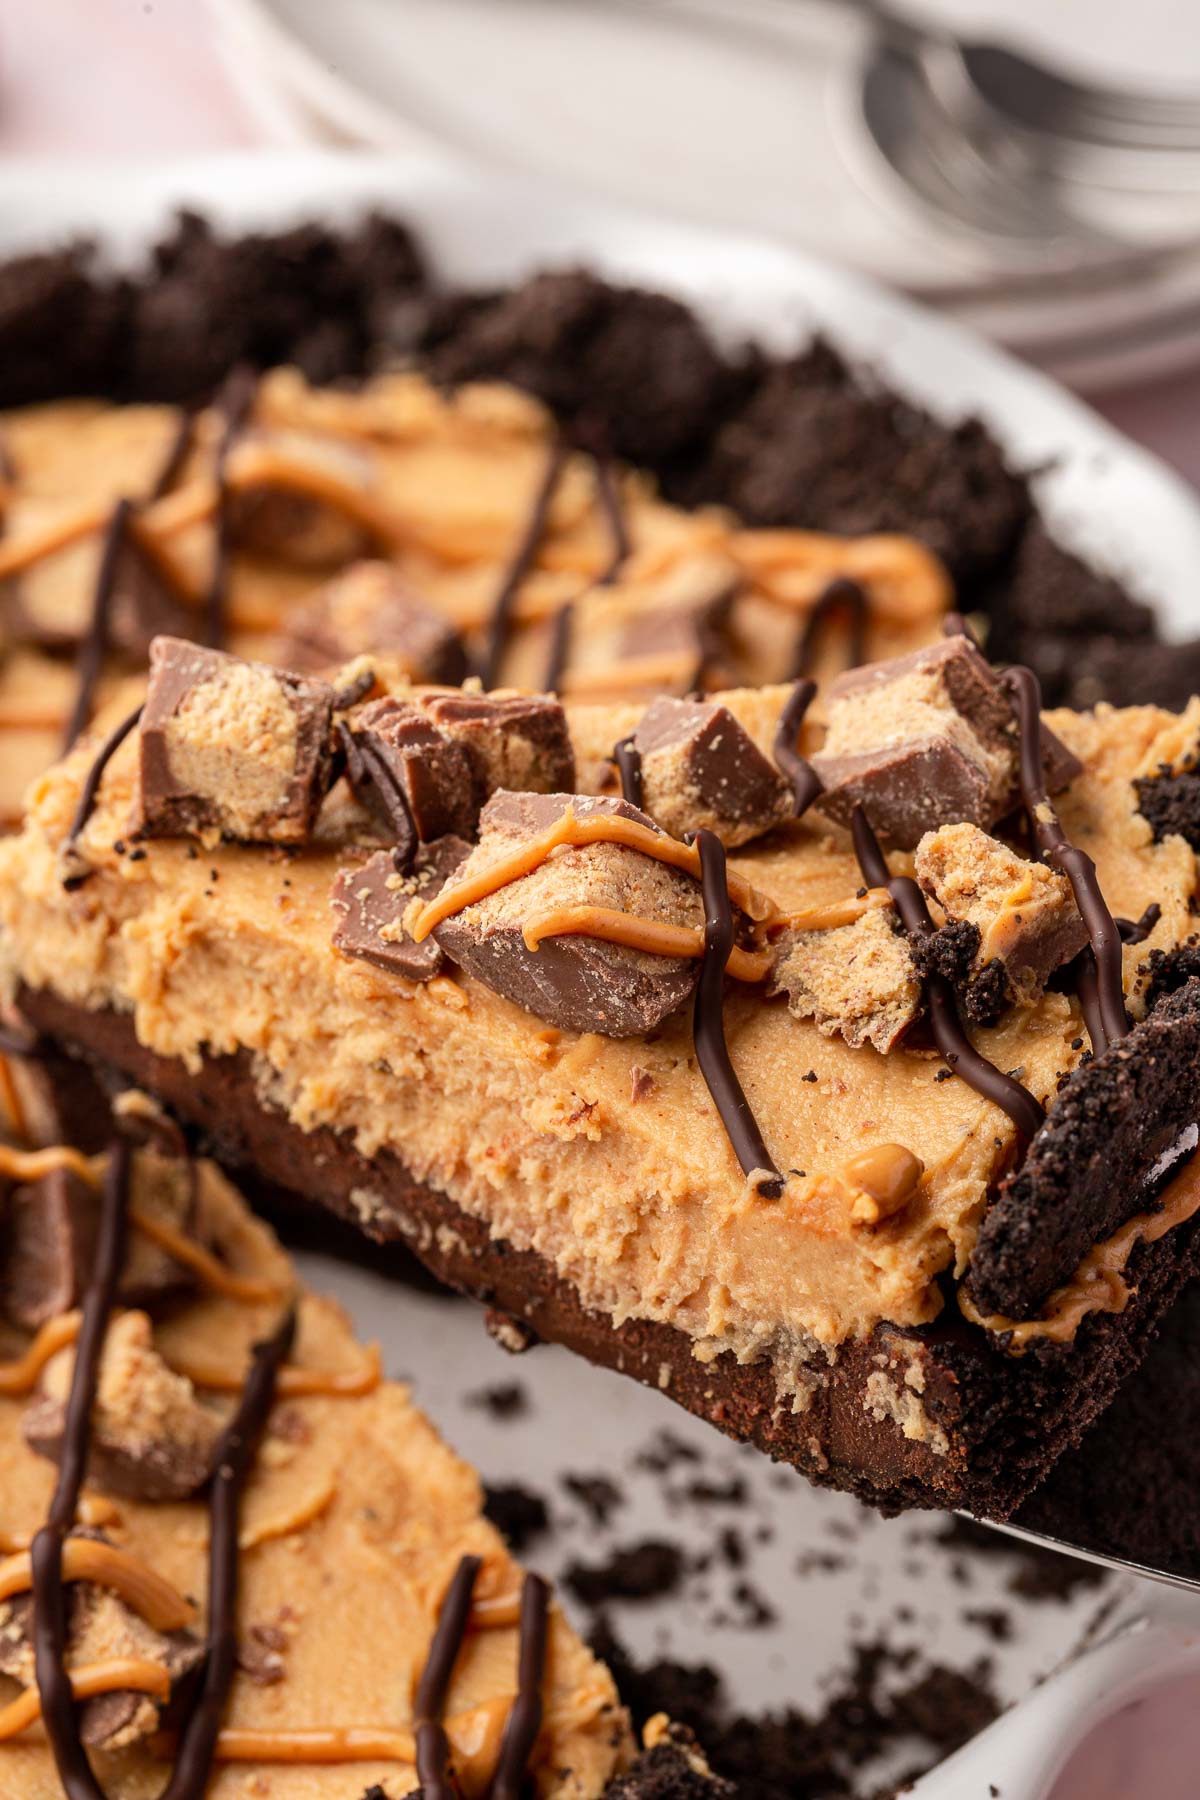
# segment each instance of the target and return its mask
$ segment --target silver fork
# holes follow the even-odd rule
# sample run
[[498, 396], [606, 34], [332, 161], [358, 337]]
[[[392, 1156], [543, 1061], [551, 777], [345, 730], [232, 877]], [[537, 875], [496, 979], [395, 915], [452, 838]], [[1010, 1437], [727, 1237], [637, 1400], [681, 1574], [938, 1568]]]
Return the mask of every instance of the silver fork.
[[951, 111], [981, 107], [1013, 128], [1057, 141], [1065, 139], [1106, 149], [1200, 152], [1200, 94], [1163, 94], [1081, 81], [1003, 41], [967, 38], [894, 7], [889, 0], [832, 0], [842, 8], [859, 14], [882, 40], [918, 61], [931, 85]]

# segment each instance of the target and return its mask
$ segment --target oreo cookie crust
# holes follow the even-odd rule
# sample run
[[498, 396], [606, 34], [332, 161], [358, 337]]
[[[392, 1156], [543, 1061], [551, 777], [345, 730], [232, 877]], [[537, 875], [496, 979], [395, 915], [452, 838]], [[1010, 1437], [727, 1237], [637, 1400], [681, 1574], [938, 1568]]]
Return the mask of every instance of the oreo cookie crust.
[[1017, 1172], [1003, 1182], [986, 1214], [972, 1258], [969, 1290], [980, 1308], [1021, 1320], [1033, 1315], [1051, 1292], [1070, 1277], [1092, 1245], [1112, 1234], [1125, 1220], [1154, 1206], [1145, 1186], [1146, 1174], [1197, 1119], [1197, 1069], [1200, 1065], [1200, 980], [1191, 980], [1159, 1002], [1150, 1015], [1105, 1053], [1079, 1067], [1065, 1086]]

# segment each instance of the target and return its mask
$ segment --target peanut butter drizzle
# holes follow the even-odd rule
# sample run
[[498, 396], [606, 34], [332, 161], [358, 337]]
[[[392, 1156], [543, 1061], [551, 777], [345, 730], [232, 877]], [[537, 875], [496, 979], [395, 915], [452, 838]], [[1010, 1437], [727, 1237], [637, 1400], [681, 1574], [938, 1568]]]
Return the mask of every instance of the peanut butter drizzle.
[[[303, 1368], [290, 1364], [283, 1365], [276, 1375], [276, 1394], [281, 1398], [318, 1397], [362, 1397], [376, 1391], [382, 1379], [382, 1360], [378, 1343], [367, 1348], [360, 1368], [346, 1371], [327, 1371]], [[176, 1357], [171, 1364], [173, 1371], [190, 1380], [194, 1387], [220, 1392], [237, 1393], [242, 1391], [246, 1377], [245, 1370], [235, 1371], [216, 1364]]]
[[[633, 849], [699, 879], [701, 873], [699, 851], [665, 834], [622, 817], [599, 813], [580, 818], [571, 807], [544, 834], [465, 881], [449, 885], [423, 907], [410, 928], [414, 941], [422, 942], [438, 924], [536, 870], [559, 847], [582, 847], [597, 843], [610, 843]], [[775, 902], [733, 871], [726, 876], [730, 900], [756, 922], [773, 922], [780, 914]]]
[[[282, 1299], [285, 1293], [277, 1284], [258, 1278], [241, 1276], [230, 1270], [203, 1246], [172, 1225], [149, 1214], [134, 1204], [127, 1209], [129, 1224], [175, 1260], [187, 1267], [204, 1285], [223, 1296], [250, 1304]], [[103, 1158], [87, 1158], [71, 1146], [54, 1146], [27, 1153], [0, 1144], [0, 1174], [22, 1183], [32, 1183], [59, 1169], [72, 1173], [97, 1192], [101, 1188]]]
[[45, 1322], [21, 1357], [0, 1365], [0, 1397], [21, 1397], [30, 1393], [47, 1363], [61, 1350], [74, 1343], [79, 1333], [81, 1316], [77, 1309]]
[[[140, 1658], [120, 1658], [86, 1665], [67, 1671], [73, 1698], [77, 1703], [111, 1692], [136, 1692], [146, 1694], [163, 1704], [170, 1698], [170, 1677], [164, 1665]], [[14, 1738], [34, 1723], [41, 1717], [41, 1697], [36, 1687], [29, 1687], [0, 1711], [0, 1742]]]
[[1007, 1350], [1014, 1355], [1022, 1355], [1031, 1341], [1072, 1342], [1083, 1319], [1095, 1312], [1122, 1313], [1132, 1292], [1124, 1272], [1134, 1249], [1141, 1243], [1152, 1244], [1200, 1212], [1200, 1155], [1193, 1155], [1184, 1170], [1169, 1183], [1161, 1198], [1160, 1209], [1136, 1215], [1116, 1232], [1091, 1249], [1071, 1279], [1051, 1295], [1040, 1318], [1020, 1322], [999, 1314], [983, 1314], [961, 1287], [957, 1301], [965, 1318], [991, 1333], [1008, 1335]]
[[[82, 1537], [67, 1537], [62, 1550], [62, 1581], [87, 1581], [114, 1591], [151, 1626], [162, 1633], [177, 1630], [195, 1622], [195, 1608], [176, 1588], [141, 1559], [115, 1545], [100, 1540]], [[31, 1552], [21, 1550], [0, 1563], [0, 1601], [29, 1591], [33, 1583]]]
[[[704, 955], [704, 935], [701, 929], [654, 921], [614, 909], [589, 905], [575, 905], [552, 909], [527, 921], [522, 931], [526, 948], [535, 952], [543, 938], [580, 934], [656, 955], [697, 959]], [[747, 951], [735, 946], [726, 965], [729, 974], [740, 980], [753, 983], [763, 981], [771, 969], [770, 953]]]
[[391, 1761], [412, 1765], [415, 1755], [415, 1740], [409, 1732], [365, 1727], [325, 1727], [265, 1729], [222, 1727], [215, 1743], [214, 1760], [218, 1762], [254, 1762], [292, 1764], [332, 1764], [368, 1761]]
[[136, 1206], [130, 1206], [128, 1215], [130, 1226], [144, 1235], [174, 1259], [190, 1269], [203, 1284], [223, 1296], [250, 1304], [282, 1299], [286, 1292], [276, 1284], [260, 1278], [241, 1276], [230, 1270], [202, 1245], [175, 1227], [145, 1212]]
[[0, 1144], [0, 1175], [21, 1184], [33, 1184], [47, 1175], [62, 1170], [73, 1174], [97, 1192], [102, 1184], [101, 1164], [104, 1158], [88, 1158], [72, 1146], [53, 1146], [33, 1151], [22, 1151]]
[[799, 932], [837, 929], [854, 923], [868, 912], [893, 905], [892, 895], [885, 887], [870, 887], [862, 893], [849, 896], [844, 899], [820, 904], [789, 914], [781, 914], [767, 927], [773, 935], [777, 930], [790, 929]]
[[845, 1181], [859, 1190], [851, 1208], [851, 1217], [858, 1222], [871, 1225], [881, 1223], [902, 1209], [912, 1197], [924, 1172], [924, 1162], [903, 1145], [888, 1143], [861, 1152], [849, 1159], [838, 1172]]

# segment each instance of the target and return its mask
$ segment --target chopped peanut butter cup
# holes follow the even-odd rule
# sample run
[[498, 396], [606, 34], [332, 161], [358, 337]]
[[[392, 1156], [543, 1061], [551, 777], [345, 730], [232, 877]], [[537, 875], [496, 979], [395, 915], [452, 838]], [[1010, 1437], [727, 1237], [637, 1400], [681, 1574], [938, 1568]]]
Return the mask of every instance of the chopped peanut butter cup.
[[[917, 846], [914, 865], [921, 887], [936, 899], [950, 922], [972, 929], [974, 943], [962, 981], [968, 995], [980, 987], [1030, 1005], [1041, 995], [1052, 973], [1079, 953], [1088, 943], [1087, 930], [1066, 877], [1041, 863], [1030, 861], [973, 825], [959, 822], [925, 835]], [[987, 1007], [967, 1001], [968, 1016], [987, 1017]]]
[[727, 707], [715, 702], [696, 702], [660, 697], [645, 711], [631, 742], [640, 759], [643, 808], [657, 824], [676, 836], [701, 828], [711, 829], [729, 848], [738, 846], [782, 824], [794, 811], [792, 790]]
[[908, 941], [894, 919], [892, 909], [875, 907], [850, 924], [825, 930], [783, 932], [777, 944], [768, 992], [787, 995], [789, 1009], [796, 1018], [813, 1018], [824, 1036], [839, 1035], [855, 1049], [868, 1044], [886, 1055], [900, 1040], [922, 1011], [920, 986]]
[[207, 835], [258, 842], [301, 843], [310, 835], [327, 782], [333, 692], [327, 685], [171, 638], [157, 638], [151, 648], [150, 682], [140, 724], [140, 784], [132, 827], [140, 837]]
[[304, 672], [326, 669], [363, 654], [381, 655], [415, 681], [459, 683], [467, 673], [467, 661], [461, 638], [443, 612], [426, 601], [392, 565], [379, 561], [357, 562], [289, 614], [287, 630], [279, 642], [276, 659], [283, 667]]
[[[565, 848], [438, 924], [433, 935], [451, 960], [515, 1004], [560, 1028], [622, 1038], [651, 1032], [693, 993], [699, 964], [682, 956], [660, 955], [586, 934], [542, 935], [531, 949], [527, 935], [540, 919], [551, 923], [565, 909], [601, 909], [655, 922], [698, 929], [704, 920], [697, 882], [635, 850], [616, 843], [595, 843]], [[456, 874], [454, 886], [472, 881], [525, 845], [531, 845], [572, 808], [581, 821], [601, 814], [656, 829], [646, 815], [623, 800], [501, 792], [487, 803], [480, 820], [480, 843]]]
[[[105, 1493], [140, 1501], [179, 1501], [194, 1495], [209, 1479], [222, 1422], [221, 1414], [200, 1402], [190, 1381], [169, 1368], [153, 1346], [150, 1321], [144, 1313], [129, 1311], [114, 1320], [107, 1335], [96, 1389], [88, 1467], [89, 1476]], [[66, 1426], [66, 1408], [75, 1353], [66, 1348], [48, 1363], [21, 1425], [30, 1449], [56, 1463], [61, 1460]]]
[[[965, 636], [953, 635], [935, 645], [892, 660], [853, 670], [834, 681], [828, 690], [829, 726], [825, 744], [811, 760], [825, 790], [816, 805], [844, 825], [861, 803], [882, 840], [899, 848], [913, 849], [923, 834], [944, 824], [964, 821], [988, 828], [1012, 809], [1018, 800], [1018, 743], [1011, 703], [990, 666]], [[1043, 758], [1050, 792], [1064, 787], [1078, 771], [1079, 764], [1048, 731], [1043, 732]]]
[[344, 955], [368, 962], [385, 972], [416, 982], [428, 981], [445, 970], [448, 957], [432, 935], [417, 944], [406, 925], [408, 918], [444, 887], [471, 853], [471, 845], [461, 838], [449, 836], [421, 848], [409, 873], [400, 875], [391, 852], [377, 852], [359, 867], [338, 872], [331, 898], [338, 918], [331, 941]]

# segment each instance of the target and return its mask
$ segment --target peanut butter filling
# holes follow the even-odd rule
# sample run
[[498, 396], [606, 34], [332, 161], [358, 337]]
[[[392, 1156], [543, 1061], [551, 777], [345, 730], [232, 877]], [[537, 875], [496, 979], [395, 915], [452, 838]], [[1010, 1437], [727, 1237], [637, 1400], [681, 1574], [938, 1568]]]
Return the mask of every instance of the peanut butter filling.
[[[0, 848], [0, 929], [10, 978], [50, 986], [74, 1002], [129, 1011], [145, 1044], [196, 1066], [204, 1049], [251, 1052], [264, 1098], [306, 1129], [324, 1123], [353, 1132], [364, 1155], [385, 1148], [512, 1244], [538, 1250], [595, 1310], [668, 1322], [692, 1337], [696, 1353], [788, 1358], [867, 1333], [882, 1320], [918, 1325], [938, 1312], [938, 1272], [965, 1269], [988, 1190], [1014, 1153], [1011, 1122], [920, 1050], [854, 1050], [738, 985], [725, 1002], [729, 1052], [787, 1185], [777, 1202], [763, 1203], [742, 1177], [693, 1061], [689, 1020], [670, 1018], [651, 1048], [572, 1032], [550, 1032], [470, 978], [448, 974], [420, 988], [339, 957], [330, 947], [329, 889], [346, 852], [323, 842], [283, 863], [260, 850], [224, 845], [199, 862], [179, 842], [154, 842], [136, 863], [116, 850], [133, 799], [129, 745], [111, 763], [83, 844], [96, 875], [75, 894], [64, 893], [54, 865], [88, 759], [84, 751], [40, 782], [23, 836]], [[1200, 707], [1183, 723], [1152, 707], [1091, 715], [1051, 715], [1050, 724], [1086, 764], [1061, 806], [1066, 829], [1092, 848], [1113, 910], [1136, 919], [1153, 899], [1163, 908], [1149, 940], [1126, 951], [1126, 980], [1133, 1010], [1147, 952], [1188, 937], [1196, 858], [1180, 838], [1154, 844], [1129, 787], [1185, 731], [1200, 732]], [[877, 902], [868, 894], [843, 841], [806, 821], [732, 855], [730, 886], [765, 920], [804, 918], [815, 929]], [[977, 1035], [978, 1046], [1046, 1102], [1078, 1060], [1083, 1035], [1077, 1003], [1053, 991]], [[864, 1185], [843, 1173], [854, 1157], [898, 1145], [924, 1167], [919, 1179], [864, 1201]], [[770, 743], [786, 691], [728, 695], [727, 703], [758, 742]], [[572, 709], [573, 736], [609, 746], [627, 729], [627, 708]], [[629, 842], [696, 872], [688, 848], [650, 832]], [[488, 891], [529, 867], [529, 846], [485, 873]], [[655, 1080], [649, 1099], [628, 1104], [634, 1056]], [[438, 910], [470, 903], [460, 884]]]

